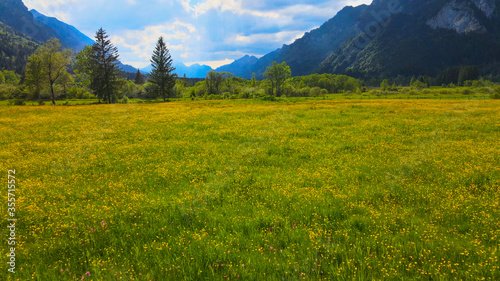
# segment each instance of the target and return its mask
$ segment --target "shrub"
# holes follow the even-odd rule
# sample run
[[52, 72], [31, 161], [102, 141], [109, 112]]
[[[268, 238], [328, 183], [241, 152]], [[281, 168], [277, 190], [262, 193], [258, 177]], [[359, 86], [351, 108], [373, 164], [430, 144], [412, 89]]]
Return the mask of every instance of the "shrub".
[[494, 93], [489, 96], [493, 99], [500, 99], [500, 93], [496, 92], [498, 93]]
[[416, 89], [421, 90], [428, 87], [429, 86], [425, 83], [421, 81], [418, 80], [414, 82], [411, 86]]
[[462, 92], [463, 95], [470, 95], [471, 93], [472, 92], [468, 89], [464, 89]]
[[243, 92], [240, 96], [241, 99], [249, 99], [251, 97], [251, 93], [247, 91]]
[[129, 102], [129, 98], [126, 96], [125, 95], [121, 101], [121, 103], [126, 104], [130, 103]]
[[275, 96], [268, 95], [264, 95], [260, 97], [261, 100], [266, 101], [274, 101], [276, 100]]
[[9, 99], [8, 105], [14, 105], [21, 106], [26, 105], [26, 104], [24, 99], [11, 99], [10, 101]]
[[309, 97], [310, 95], [311, 89], [309, 87], [305, 87], [305, 88], [300, 89], [298, 95], [296, 96], [303, 97]]
[[311, 87], [310, 94], [313, 97], [317, 97], [321, 95], [321, 88], [317, 87], [313, 87], [312, 89]]
[[7, 84], [1, 84], [0, 87], [0, 99], [10, 99], [14, 97], [16, 92], [16, 86], [11, 85]]
[[486, 94], [490, 94], [490, 95], [494, 93], [494, 89], [493, 89], [489, 87], [481, 87], [483, 88], [479, 88], [476, 92], [478, 92]]

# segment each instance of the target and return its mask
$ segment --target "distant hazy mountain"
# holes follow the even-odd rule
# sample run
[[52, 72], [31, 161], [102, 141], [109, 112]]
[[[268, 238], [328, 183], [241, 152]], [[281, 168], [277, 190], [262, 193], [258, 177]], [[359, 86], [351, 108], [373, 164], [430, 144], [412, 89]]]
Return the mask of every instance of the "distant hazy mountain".
[[79, 31], [79, 30], [72, 26], [60, 21], [53, 17], [48, 17], [32, 9], [30, 11], [36, 21], [41, 25], [46, 25], [54, 30], [56, 37], [59, 38], [62, 43], [65, 47], [70, 48], [76, 52], [80, 51], [87, 45], [91, 45], [95, 42], [93, 40]]
[[[33, 9], [29, 11], [33, 14], [35, 20], [42, 25], [47, 25], [55, 31], [56, 38], [59, 38], [64, 46], [73, 50], [77, 52], [81, 51], [86, 45], [92, 45], [95, 41], [79, 31], [79, 30], [72, 26], [60, 21], [53, 17], [48, 17]], [[120, 62], [119, 65], [123, 72], [135, 73], [137, 70], [134, 66], [126, 65]]]
[[[74, 27], [58, 20], [52, 17], [48, 17], [34, 10], [28, 11], [28, 9], [21, 0], [0, 0], [0, 21], [6, 25], [0, 27], [2, 33], [0, 37], [1, 42], [0, 51], [4, 51], [0, 56], [0, 68], [11, 69], [19, 73], [23, 71], [28, 56], [32, 54], [36, 49], [36, 44], [43, 44], [51, 38], [58, 38], [64, 48], [69, 48], [76, 52], [81, 51], [85, 45], [92, 45], [94, 41]], [[121, 65], [123, 71], [135, 73], [137, 69], [129, 65]]]
[[231, 73], [236, 76], [239, 77], [247, 79], [251, 79], [252, 77], [252, 69], [257, 62], [258, 62], [258, 58], [254, 56], [250, 56], [246, 55], [230, 64], [222, 66], [216, 69], [217, 72], [227, 72]]
[[[178, 63], [173, 66], [177, 69], [173, 72], [176, 73], [179, 77], [183, 77], [184, 75], [188, 78], [204, 78], [206, 77], [206, 73], [212, 70], [213, 70], [210, 66], [204, 65], [194, 64], [190, 66], [187, 66], [181, 63]], [[152, 69], [151, 65], [140, 70], [145, 73], [150, 73]]]

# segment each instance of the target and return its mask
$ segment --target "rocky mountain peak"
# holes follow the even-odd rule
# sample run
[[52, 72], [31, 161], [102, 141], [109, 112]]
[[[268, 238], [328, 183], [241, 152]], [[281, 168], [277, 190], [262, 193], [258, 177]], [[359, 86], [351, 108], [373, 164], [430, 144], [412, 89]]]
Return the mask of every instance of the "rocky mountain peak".
[[[476, 16], [471, 6], [469, 1], [459, 0], [452, 0], [443, 6], [436, 16], [427, 21], [427, 25], [434, 29], [442, 28], [445, 29], [453, 30], [460, 34], [464, 34], [472, 32], [486, 32], [486, 28], [482, 25]], [[491, 0], [473, 0], [473, 2], [480, 10], [484, 12], [486, 16], [492, 16], [494, 9], [494, 2]]]
[[493, 14], [496, 7], [495, 1], [493, 0], [472, 0], [473, 2], [477, 7], [479, 9], [489, 18], [491, 18]]

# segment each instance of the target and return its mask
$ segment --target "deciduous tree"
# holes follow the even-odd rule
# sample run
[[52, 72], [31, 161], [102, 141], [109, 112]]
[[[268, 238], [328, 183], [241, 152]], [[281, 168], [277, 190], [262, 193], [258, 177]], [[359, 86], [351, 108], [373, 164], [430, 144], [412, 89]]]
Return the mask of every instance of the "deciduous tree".
[[[264, 74], [264, 76], [268, 77], [271, 81], [273, 90], [275, 87], [276, 91], [276, 96], [281, 96], [283, 84], [291, 75], [291, 71], [289, 66], [288, 66], [285, 61], [280, 64], [273, 62], [271, 66], [268, 67]], [[271, 93], [274, 94], [272, 89]]]
[[42, 62], [40, 56], [33, 54], [28, 58], [28, 62], [26, 68], [25, 84], [28, 88], [33, 94], [34, 98], [38, 98], [38, 103], [42, 105], [41, 92], [48, 84], [42, 66]]
[[43, 46], [39, 47], [33, 55], [29, 57], [29, 62], [27, 66], [27, 77], [28, 85], [34, 87], [40, 99], [40, 90], [43, 89], [43, 84], [47, 82], [50, 87], [52, 103], [55, 105], [55, 91], [54, 87], [56, 83], [66, 71], [67, 67], [71, 60], [71, 50], [67, 49], [63, 50], [61, 45], [58, 40], [59, 39], [52, 38]]

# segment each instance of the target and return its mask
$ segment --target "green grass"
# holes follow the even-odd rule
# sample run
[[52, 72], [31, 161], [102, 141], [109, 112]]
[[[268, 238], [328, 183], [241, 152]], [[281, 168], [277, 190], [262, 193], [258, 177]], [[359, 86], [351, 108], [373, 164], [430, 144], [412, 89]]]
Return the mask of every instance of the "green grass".
[[499, 194], [500, 172], [500, 100], [476, 100], [334, 99], [282, 99], [278, 102], [243, 100], [72, 106], [5, 106], [0, 108], [1, 140], [1, 170], [16, 169], [18, 177], [17, 196], [18, 238], [16, 275], [8, 274], [5, 261], [0, 263], [0, 280], [81, 280], [238, 280], [451, 280], [499, 280], [498, 237], [500, 230]]
[[[395, 90], [391, 90], [383, 91], [378, 88], [371, 89], [364, 93], [354, 93], [350, 92], [333, 94], [329, 94], [325, 96], [313, 97], [281, 97], [276, 99], [276, 101], [295, 102], [301, 102], [315, 100], [321, 100], [366, 99], [397, 99], [416, 100], [420, 99], [469, 100], [485, 100], [490, 99], [495, 90], [487, 87], [478, 88], [470, 87], [455, 87], [451, 88], [435, 87], [427, 88], [419, 90], [407, 87], [400, 87]], [[81, 105], [98, 104], [98, 99], [65, 99], [61, 100], [56, 100], [56, 105]], [[151, 99], [151, 100], [135, 98], [130, 98], [127, 103], [162, 103], [163, 99]], [[25, 100], [26, 106], [38, 106], [38, 101], [34, 100]], [[170, 98], [168, 102], [183, 101], [191, 101], [191, 98]], [[9, 104], [9, 100], [0, 100], [0, 106], [4, 106]], [[44, 100], [44, 105], [52, 105], [51, 100]], [[204, 97], [195, 97], [195, 101], [204, 100]], [[261, 99], [253, 99], [254, 102]]]

